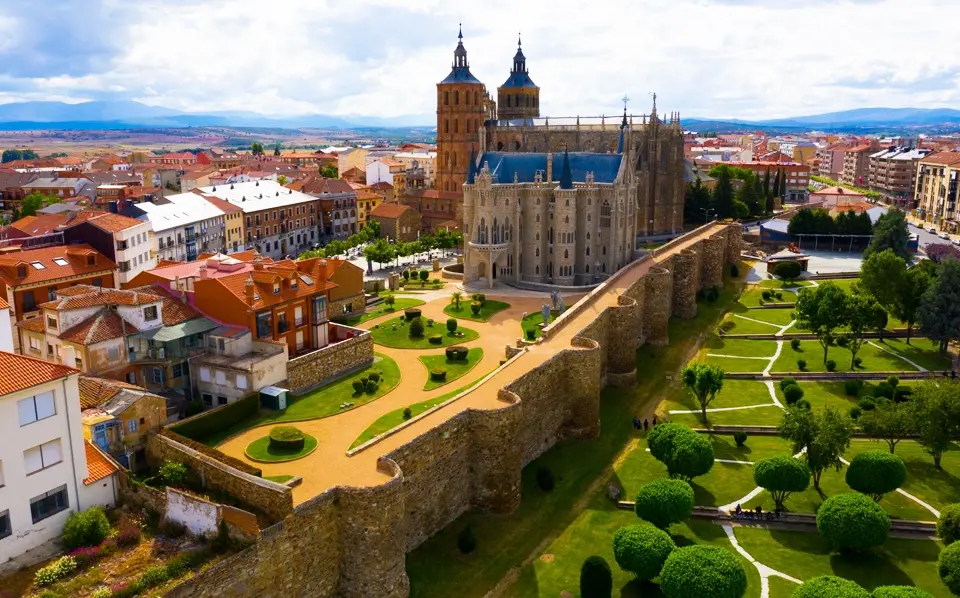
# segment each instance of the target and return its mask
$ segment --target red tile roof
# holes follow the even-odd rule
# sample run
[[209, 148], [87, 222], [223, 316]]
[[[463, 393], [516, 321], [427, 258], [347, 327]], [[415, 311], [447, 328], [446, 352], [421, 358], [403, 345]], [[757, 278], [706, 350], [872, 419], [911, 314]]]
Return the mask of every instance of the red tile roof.
[[304, 193], [312, 195], [335, 194], [349, 194], [354, 193], [354, 189], [350, 186], [348, 182], [341, 179], [326, 178], [318, 176], [314, 176], [304, 180], [300, 190]]
[[921, 159], [920, 163], [935, 164], [948, 166], [960, 162], [960, 152], [937, 152], [928, 155]]
[[6, 395], [69, 376], [78, 373], [77, 369], [34, 358], [0, 351], [0, 370], [4, 375], [0, 377], [0, 395]]
[[[137, 290], [104, 289], [88, 285], [74, 285], [67, 294], [58, 292], [59, 297], [55, 300], [46, 302], [38, 306], [42, 308], [62, 310], [75, 309], [98, 306], [115, 305], [126, 305], [130, 306], [161, 301], [164, 297], [155, 292], [153, 288], [147, 287]], [[85, 289], [86, 293], [81, 292]]]
[[218, 197], [207, 194], [200, 194], [206, 201], [226, 214], [242, 212], [242, 208]]
[[[113, 271], [117, 268], [116, 264], [85, 243], [66, 246], [57, 246], [11, 253], [0, 256], [0, 280], [13, 287], [49, 281], [69, 277], [81, 276]], [[26, 265], [26, 277], [20, 279], [17, 275], [17, 267], [20, 263]], [[94, 264], [88, 264], [87, 258], [91, 255], [95, 256]], [[53, 261], [59, 257], [67, 264], [61, 265]], [[43, 267], [39, 269], [31, 264], [37, 262]]]
[[391, 190], [395, 187], [393, 185], [387, 182], [381, 181], [370, 185], [370, 188], [376, 190]]
[[41, 333], [45, 332], [44, 321], [43, 317], [36, 317], [17, 322], [16, 325], [29, 331]]
[[408, 211], [416, 211], [412, 208], [403, 204], [389, 203], [381, 203], [368, 213], [373, 216], [396, 219]]
[[142, 387], [121, 381], [91, 376], [80, 376], [78, 382], [80, 397], [80, 403], [83, 410], [94, 408], [108, 401], [123, 390], [135, 390], [143, 392], [148, 392]]
[[61, 340], [85, 346], [123, 337], [137, 332], [137, 328], [127, 322], [114, 311], [107, 309], [103, 309], [80, 323], [65, 331], [61, 332], [58, 336]]
[[172, 326], [202, 316], [202, 314], [176, 297], [168, 290], [158, 285], [150, 285], [129, 290], [140, 292], [145, 292], [159, 296], [163, 301], [161, 311], [162, 322], [166, 326]]
[[144, 222], [133, 218], [118, 214], [108, 213], [90, 219], [91, 224], [104, 231], [110, 233], [114, 233], [144, 224]]
[[90, 485], [107, 477], [116, 473], [118, 470], [117, 466], [96, 447], [88, 441], [84, 441], [87, 466], [87, 475], [83, 481], [84, 485]]

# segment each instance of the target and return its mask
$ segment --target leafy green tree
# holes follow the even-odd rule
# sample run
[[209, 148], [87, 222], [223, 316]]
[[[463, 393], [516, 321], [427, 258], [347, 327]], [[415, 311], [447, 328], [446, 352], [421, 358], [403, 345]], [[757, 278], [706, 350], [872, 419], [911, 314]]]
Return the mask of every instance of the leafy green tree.
[[278, 184], [282, 186], [285, 186], [289, 181], [288, 177], [284, 175], [278, 175], [277, 179], [276, 179]]
[[459, 311], [460, 309], [461, 302], [463, 299], [463, 293], [460, 291], [454, 291], [451, 295], [451, 304], [453, 304], [455, 309]]
[[848, 486], [858, 492], [872, 497], [874, 501], [879, 502], [885, 494], [893, 491], [902, 486], [906, 479], [907, 473], [906, 468], [901, 458], [893, 453], [880, 450], [862, 452], [855, 456], [846, 471], [845, 480]]
[[277, 141], [274, 146], [274, 150], [273, 154], [276, 158], [277, 157], [281, 155], [281, 142]]
[[758, 192], [758, 189], [755, 183], [755, 177], [751, 174], [743, 180], [743, 183], [736, 195], [736, 200], [747, 206], [749, 215], [758, 214], [763, 211], [763, 205], [760, 201], [765, 201]]
[[373, 262], [377, 262], [382, 267], [383, 263], [388, 263], [394, 259], [395, 251], [394, 246], [383, 239], [378, 239], [377, 241], [365, 247], [363, 252], [368, 261]]
[[952, 440], [956, 437], [960, 423], [960, 382], [953, 380], [943, 380], [936, 383], [924, 382], [916, 388], [909, 403], [912, 407], [912, 419], [919, 435], [918, 442], [933, 459], [934, 465], [937, 469], [941, 469], [942, 454], [950, 447]]
[[905, 402], [901, 403], [890, 401], [862, 414], [859, 420], [860, 426], [865, 433], [885, 441], [888, 445], [889, 453], [895, 453], [896, 445], [902, 440], [914, 434], [915, 430], [911, 405]]
[[800, 585], [792, 594], [790, 598], [871, 598], [871, 594], [855, 582], [841, 577], [827, 575], [813, 578]]
[[809, 330], [816, 335], [823, 349], [823, 363], [827, 361], [829, 347], [834, 338], [834, 331], [846, 323], [848, 318], [846, 312], [847, 296], [843, 289], [831, 282], [826, 282], [813, 289], [806, 288], [801, 290], [796, 305], [797, 324], [802, 328]]
[[890, 521], [887, 512], [871, 498], [862, 494], [852, 493], [835, 494], [826, 499], [817, 511], [816, 523], [819, 533], [837, 548], [849, 551], [863, 551], [884, 543], [889, 535]]
[[774, 207], [773, 194], [771, 188], [771, 180], [770, 169], [768, 168], [765, 173], [762, 185], [763, 185], [763, 195], [765, 199], [768, 212], [773, 213]]
[[873, 297], [859, 293], [845, 295], [846, 304], [844, 310], [846, 324], [850, 331], [847, 336], [848, 340], [847, 348], [851, 353], [850, 371], [854, 370], [858, 353], [865, 342], [865, 336], [868, 330], [872, 329], [879, 317], [880, 312], [886, 313]]
[[74, 549], [87, 546], [97, 546], [106, 539], [110, 532], [111, 527], [108, 518], [100, 507], [92, 507], [83, 512], [74, 512], [69, 515], [64, 527], [61, 540], [67, 549]]
[[960, 539], [960, 504], [954, 503], [942, 508], [937, 523], [937, 535], [945, 545], [949, 545]]
[[823, 471], [830, 467], [840, 470], [842, 466], [841, 458], [849, 446], [854, 428], [848, 416], [833, 408], [829, 407], [817, 412], [797, 407], [788, 407], [778, 428], [779, 435], [791, 442], [793, 454], [797, 454], [804, 450], [804, 458], [811, 472], [815, 490], [820, 491], [820, 481]]
[[697, 363], [685, 368], [682, 374], [683, 383], [695, 397], [700, 405], [703, 422], [707, 423], [707, 407], [710, 403], [723, 388], [724, 372], [719, 366]]
[[960, 596], [960, 542], [954, 542], [941, 551], [938, 560], [938, 572], [941, 579], [948, 589], [956, 596]]
[[809, 486], [811, 474], [806, 464], [785, 454], [757, 461], [754, 465], [753, 472], [755, 483], [769, 492], [774, 500], [778, 510], [782, 510], [786, 499], [794, 492], [802, 492]]
[[905, 279], [907, 270], [907, 262], [890, 249], [875, 252], [862, 263], [860, 275], [860, 285], [870, 294], [885, 308], [891, 312], [895, 310], [900, 294], [900, 288]]
[[743, 564], [732, 552], [720, 547], [697, 544], [674, 549], [666, 560], [660, 575], [660, 590], [666, 598], [742, 598], [747, 591], [747, 575]]
[[946, 355], [949, 342], [960, 338], [960, 262], [949, 258], [939, 266], [939, 274], [924, 294], [922, 298], [918, 314], [921, 329], [925, 332], [928, 337], [939, 342], [941, 355]]
[[264, 155], [264, 148], [262, 143], [258, 142], [253, 142], [251, 145], [251, 151], [252, 155], [256, 156], [260, 156]]
[[666, 532], [651, 525], [632, 525], [619, 528], [614, 534], [613, 543], [614, 558], [622, 570], [632, 573], [640, 580], [651, 580], [659, 575], [664, 564], [669, 555], [676, 547], [674, 541]]
[[332, 164], [325, 166], [319, 166], [319, 173], [321, 177], [328, 178], [339, 178], [338, 166]]
[[897, 210], [890, 210], [885, 214], [881, 215], [873, 228], [873, 237], [863, 256], [867, 259], [874, 253], [890, 249], [898, 256], [905, 260], [910, 260], [910, 255], [907, 249], [909, 234], [904, 212]]
[[734, 191], [729, 170], [723, 169], [718, 174], [713, 193], [713, 203], [719, 218], [731, 218], [736, 216], [734, 201]]
[[911, 586], [882, 586], [874, 589], [873, 593], [870, 594], [870, 598], [934, 598], [930, 593]]
[[671, 476], [688, 482], [692, 481], [695, 477], [707, 474], [712, 468], [714, 464], [714, 452], [712, 443], [702, 434], [694, 433], [674, 437], [674, 447], [670, 458], [667, 462], [668, 471]]
[[32, 216], [36, 215], [37, 211], [44, 207], [63, 201], [57, 195], [44, 194], [38, 191], [34, 191], [24, 197], [20, 204], [19, 217]]
[[638, 517], [665, 531], [673, 524], [683, 522], [691, 516], [695, 501], [693, 490], [688, 483], [682, 480], [661, 478], [641, 486], [635, 501], [635, 511]]
[[792, 281], [798, 278], [802, 273], [802, 265], [796, 261], [786, 261], [776, 264], [775, 274], [781, 278], [788, 281]]
[[924, 267], [916, 266], [906, 271], [903, 281], [897, 287], [897, 299], [891, 313], [907, 325], [907, 332], [906, 343], [911, 345], [911, 336], [914, 325], [919, 320], [921, 307], [924, 301], [925, 294], [932, 284], [934, 279]]
[[782, 170], [778, 169], [775, 176], [772, 189], [770, 191], [770, 197], [779, 197], [779, 191], [781, 175], [781, 171]]

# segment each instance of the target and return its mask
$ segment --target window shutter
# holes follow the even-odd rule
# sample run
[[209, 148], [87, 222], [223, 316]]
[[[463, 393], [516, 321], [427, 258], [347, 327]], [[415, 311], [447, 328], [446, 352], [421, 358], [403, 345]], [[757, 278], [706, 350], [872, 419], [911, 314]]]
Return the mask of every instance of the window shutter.
[[18, 401], [18, 405], [19, 425], [22, 426], [33, 422], [37, 420], [34, 400], [32, 397]]
[[37, 419], [43, 419], [47, 417], [50, 417], [56, 414], [55, 401], [55, 396], [53, 391], [48, 391], [35, 396], [36, 405]]
[[26, 474], [30, 474], [43, 468], [43, 463], [41, 451], [41, 447], [38, 446], [24, 451], [25, 470]]
[[41, 449], [43, 464], [44, 468], [53, 465], [62, 461], [62, 455], [60, 439], [57, 439], [41, 445]]

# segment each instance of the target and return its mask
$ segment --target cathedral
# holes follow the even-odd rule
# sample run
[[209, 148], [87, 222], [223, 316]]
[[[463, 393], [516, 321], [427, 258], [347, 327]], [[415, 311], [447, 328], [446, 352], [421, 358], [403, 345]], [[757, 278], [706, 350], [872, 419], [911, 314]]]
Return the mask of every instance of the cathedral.
[[471, 73], [461, 31], [450, 74], [437, 85], [437, 138], [438, 164], [437, 191], [463, 193], [456, 212], [465, 237], [464, 282], [485, 280], [491, 287], [495, 279], [511, 284], [533, 283], [567, 287], [596, 285], [633, 260], [639, 238], [678, 233], [682, 230], [684, 191], [683, 134], [678, 113], [663, 119], [657, 113], [655, 96], [650, 115], [629, 116], [625, 107], [622, 117], [590, 117], [544, 118], [540, 116], [540, 88], [532, 81], [520, 41], [508, 77], [493, 99], [483, 83]]

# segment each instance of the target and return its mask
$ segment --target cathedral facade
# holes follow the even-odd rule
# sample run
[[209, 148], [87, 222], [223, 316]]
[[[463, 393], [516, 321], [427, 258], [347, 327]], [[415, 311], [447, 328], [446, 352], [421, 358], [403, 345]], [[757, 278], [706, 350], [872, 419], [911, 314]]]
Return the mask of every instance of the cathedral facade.
[[463, 192], [456, 214], [465, 238], [464, 281], [486, 280], [491, 286], [495, 279], [511, 284], [524, 282], [563, 286], [585, 286], [597, 284], [634, 259], [638, 238], [682, 232], [684, 189], [683, 133], [678, 113], [665, 119], [658, 116], [655, 97], [650, 115], [611, 117], [544, 118], [540, 116], [540, 88], [534, 84], [519, 44], [507, 81], [497, 89], [497, 102], [493, 101], [485, 86], [470, 73], [461, 33], [450, 75], [438, 85], [438, 191]]

